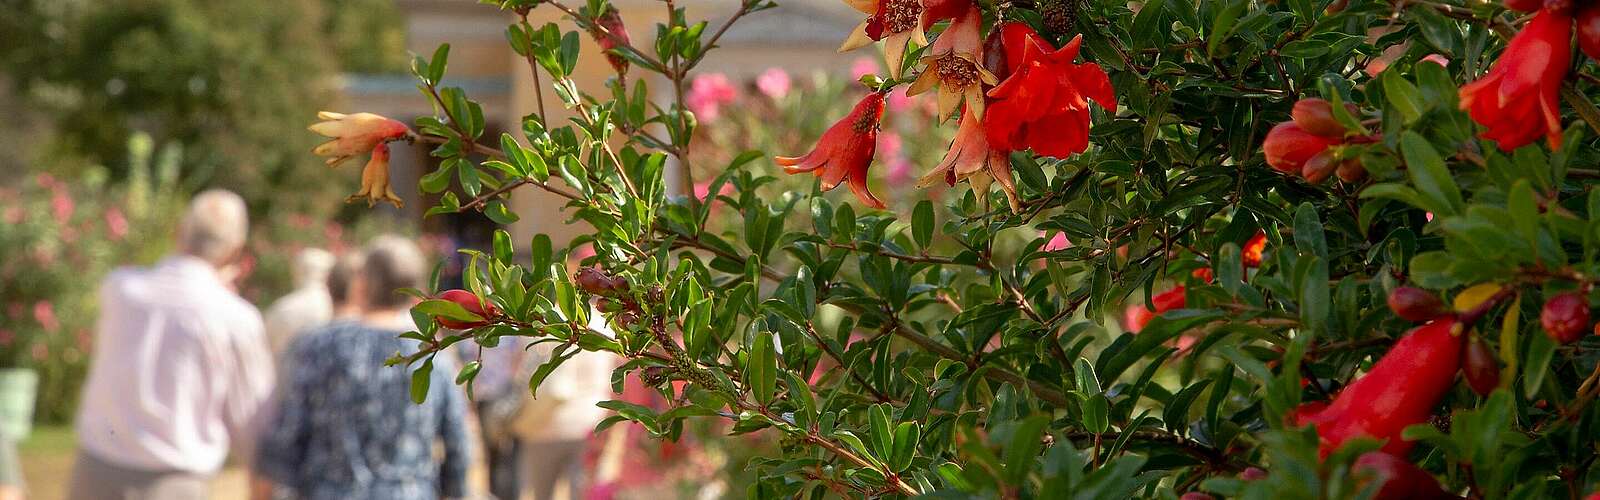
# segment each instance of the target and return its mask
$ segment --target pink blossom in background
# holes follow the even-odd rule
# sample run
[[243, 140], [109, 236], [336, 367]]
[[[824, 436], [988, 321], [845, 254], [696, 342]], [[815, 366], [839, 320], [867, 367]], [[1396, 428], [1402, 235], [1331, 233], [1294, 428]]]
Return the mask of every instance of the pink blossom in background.
[[4, 347], [9, 346], [15, 342], [16, 335], [13, 331], [6, 329], [0, 329], [0, 347]]
[[1434, 214], [1431, 212], [1425, 212], [1425, 219], [1430, 222], [1434, 219]]
[[[710, 200], [710, 187], [711, 181], [698, 182], [693, 186], [695, 198], [703, 202]], [[723, 183], [717, 194], [730, 196], [734, 194], [734, 188], [732, 183]]]
[[891, 131], [885, 131], [879, 135], [877, 146], [877, 155], [881, 158], [891, 158], [900, 156], [904, 141], [898, 133]]
[[56, 222], [64, 225], [69, 223], [75, 209], [75, 203], [65, 189], [54, 189], [51, 201], [52, 214]]
[[792, 87], [792, 83], [790, 75], [782, 69], [774, 67], [766, 70], [757, 77], [755, 81], [756, 86], [760, 92], [772, 99], [776, 100], [785, 97]]
[[1064, 233], [1057, 233], [1050, 239], [1042, 249], [1044, 251], [1058, 251], [1067, 249], [1073, 246]]
[[116, 207], [110, 207], [105, 210], [104, 219], [108, 235], [114, 241], [120, 241], [127, 235], [129, 228], [127, 219], [121, 211]]
[[290, 214], [288, 218], [289, 225], [296, 228], [309, 228], [313, 226], [315, 222], [313, 218], [306, 214], [300, 213]]
[[876, 74], [879, 70], [879, 65], [874, 59], [867, 57], [860, 57], [853, 61], [850, 68], [850, 72], [852, 80], [859, 80], [864, 76], [871, 74]]
[[55, 177], [47, 173], [39, 173], [36, 178], [37, 183], [42, 187], [49, 188], [54, 188], [59, 183]]
[[904, 158], [894, 158], [889, 160], [887, 167], [886, 180], [893, 184], [900, 184], [912, 180], [914, 165], [908, 160]]
[[913, 99], [906, 95], [906, 87], [900, 86], [892, 90], [890, 94], [886, 97], [886, 106], [889, 111], [899, 113], [911, 108], [914, 104]]
[[701, 122], [709, 122], [715, 120], [720, 116], [720, 106], [733, 102], [738, 96], [738, 92], [725, 74], [719, 73], [711, 73], [696, 77], [693, 81], [688, 95], [684, 97], [685, 104], [696, 116]]
[[1420, 61], [1432, 62], [1443, 67], [1449, 67], [1449, 60], [1445, 56], [1435, 53], [1424, 57]]
[[615, 498], [620, 488], [618, 485], [612, 482], [603, 483], [591, 485], [585, 495], [585, 500], [611, 500]]
[[7, 206], [3, 214], [3, 219], [8, 224], [20, 224], [23, 220], [25, 214], [23, 208], [20, 206]]

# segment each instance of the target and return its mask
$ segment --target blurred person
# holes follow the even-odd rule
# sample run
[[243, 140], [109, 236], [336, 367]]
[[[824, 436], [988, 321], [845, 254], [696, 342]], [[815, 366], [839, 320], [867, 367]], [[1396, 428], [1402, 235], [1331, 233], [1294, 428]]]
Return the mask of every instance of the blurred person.
[[306, 248], [297, 253], [292, 263], [292, 278], [295, 289], [275, 301], [265, 312], [265, 333], [274, 356], [280, 356], [291, 340], [298, 334], [312, 327], [321, 326], [333, 318], [333, 303], [327, 280], [335, 263], [334, 255], [324, 250], [316, 248]]
[[327, 279], [326, 286], [331, 302], [331, 319], [336, 320], [354, 318], [360, 314], [352, 295], [352, 290], [355, 281], [360, 275], [364, 260], [363, 252], [353, 251], [344, 254], [336, 259]]
[[536, 364], [537, 356], [528, 349], [532, 339], [525, 337], [507, 336], [500, 339], [499, 344], [491, 348], [479, 348], [475, 343], [461, 343], [456, 346], [469, 351], [461, 353], [464, 360], [474, 356], [481, 361], [480, 370], [473, 381], [473, 398], [482, 439], [489, 491], [494, 498], [505, 500], [516, 500], [520, 494], [524, 481], [520, 459], [522, 441], [510, 428], [528, 398], [525, 382]]
[[[384, 363], [395, 352], [414, 351], [415, 344], [397, 335], [414, 327], [408, 311], [416, 300], [395, 290], [423, 287], [428, 271], [425, 258], [413, 242], [392, 235], [375, 239], [365, 250], [365, 263], [350, 292], [360, 313], [351, 321], [338, 321], [302, 335], [287, 348], [285, 362], [296, 367], [282, 379], [280, 398], [262, 435], [255, 464], [258, 479], [252, 486], [252, 497], [263, 500], [276, 494], [305, 499], [341, 499], [405, 500], [464, 497], [469, 455], [465, 396], [452, 380], [456, 369], [446, 355], [434, 359], [427, 399], [414, 405], [409, 396], [411, 370]], [[435, 460], [436, 441], [442, 444], [442, 459]]]
[[[587, 479], [584, 460], [593, 428], [611, 412], [596, 405], [613, 398], [610, 386], [611, 372], [618, 365], [616, 356], [607, 352], [580, 351], [564, 362], [541, 383], [537, 399], [528, 399], [517, 416], [513, 431], [521, 442], [521, 462], [524, 475], [523, 499], [544, 500], [562, 498], [573, 500], [582, 499]], [[610, 337], [615, 336], [598, 310], [591, 308], [589, 328]], [[543, 359], [549, 359], [554, 344], [544, 343], [530, 349]]]
[[259, 311], [232, 291], [223, 271], [238, 268], [249, 225], [245, 204], [237, 194], [222, 190], [208, 190], [194, 197], [178, 227], [177, 252], [149, 268], [122, 268], [111, 273], [100, 286], [97, 338], [77, 418], [78, 454], [68, 489], [71, 500], [207, 499], [210, 479], [219, 471], [231, 448], [238, 456], [246, 457], [263, 406], [273, 390], [273, 364]]
[[23, 500], [25, 490], [19, 457], [16, 449], [15, 442], [10, 436], [0, 432], [0, 500]]

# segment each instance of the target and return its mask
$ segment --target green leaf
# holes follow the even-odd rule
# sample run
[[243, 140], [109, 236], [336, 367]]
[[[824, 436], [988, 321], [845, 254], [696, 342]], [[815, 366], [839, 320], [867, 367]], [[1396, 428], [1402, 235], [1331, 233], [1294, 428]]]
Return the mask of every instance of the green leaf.
[[521, 218], [518, 214], [510, 210], [506, 205], [504, 201], [496, 199], [488, 202], [484, 207], [483, 214], [496, 223], [502, 225], [509, 225], [516, 222]]
[[455, 382], [458, 385], [472, 381], [481, 369], [481, 361], [474, 360], [466, 363], [458, 373]]
[[1042, 445], [1042, 435], [1050, 419], [1046, 414], [1034, 414], [1020, 421], [1013, 431], [1011, 440], [1004, 450], [1003, 457], [1005, 468], [1002, 477], [1007, 484], [1020, 484], [1032, 469], [1032, 465], [1037, 462]]
[[433, 54], [429, 64], [426, 76], [429, 83], [436, 85], [442, 80], [447, 68], [450, 45], [446, 43], [440, 45]]
[[512, 264], [514, 260], [514, 251], [509, 233], [502, 229], [496, 229], [493, 234], [492, 239], [492, 243], [495, 259], [501, 263]]
[[431, 382], [431, 373], [433, 368], [432, 357], [429, 357], [423, 364], [412, 372], [410, 387], [410, 396], [413, 403], [420, 404], [424, 402], [428, 394]]
[[412, 310], [434, 317], [442, 318], [464, 322], [481, 322], [484, 318], [467, 310], [459, 304], [446, 300], [438, 299], [424, 300], [413, 307]]
[[919, 247], [925, 248], [931, 243], [935, 224], [933, 206], [932, 202], [928, 200], [923, 200], [916, 205], [913, 214], [913, 219], [912, 223], [913, 233], [913, 237]]
[[758, 403], [766, 405], [771, 403], [775, 394], [777, 371], [777, 362], [771, 332], [757, 330], [754, 334], [749, 354], [749, 360], [745, 369], [750, 387]]
[[893, 438], [893, 450], [889, 455], [887, 461], [891, 471], [897, 473], [904, 472], [910, 465], [915, 455], [921, 434], [919, 425], [914, 422], [903, 422], [896, 427]]
[[1524, 396], [1531, 398], [1535, 396], [1539, 390], [1546, 375], [1550, 370], [1550, 365], [1554, 358], [1557, 345], [1549, 336], [1542, 335], [1528, 335], [1529, 345], [1526, 362], [1523, 366], [1524, 390]]
[[1443, 160], [1428, 141], [1414, 132], [1406, 131], [1401, 138], [1401, 147], [1411, 180], [1430, 206], [1424, 207], [1434, 212], [1436, 217], [1452, 215], [1459, 213], [1464, 203], [1459, 189]]
[[1086, 429], [1096, 434], [1105, 432], [1109, 427], [1109, 401], [1104, 395], [1095, 394], [1082, 401], [1080, 406], [1083, 413], [1083, 421]]
[[1421, 117], [1427, 106], [1423, 101], [1416, 86], [1406, 79], [1398, 71], [1382, 72], [1381, 77], [1384, 94], [1390, 106], [1400, 113], [1405, 123], [1413, 123]]

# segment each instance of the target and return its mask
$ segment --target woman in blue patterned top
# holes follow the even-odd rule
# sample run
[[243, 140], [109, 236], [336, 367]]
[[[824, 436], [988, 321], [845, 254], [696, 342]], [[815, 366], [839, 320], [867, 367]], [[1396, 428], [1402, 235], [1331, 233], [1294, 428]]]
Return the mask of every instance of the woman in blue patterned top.
[[[464, 497], [469, 445], [464, 394], [451, 380], [452, 364], [443, 358], [436, 359], [427, 401], [414, 405], [409, 398], [410, 372], [404, 368], [383, 365], [393, 353], [415, 349], [413, 343], [396, 336], [411, 327], [407, 310], [413, 301], [393, 290], [404, 287], [421, 288], [427, 264], [415, 244], [397, 237], [380, 237], [368, 246], [363, 272], [350, 294], [364, 309], [356, 320], [336, 322], [297, 338], [287, 351], [275, 416], [262, 433], [254, 467], [259, 478], [253, 489], [255, 498], [298, 498], [310, 500], [422, 500]], [[442, 442], [442, 457], [436, 457], [435, 442]]]

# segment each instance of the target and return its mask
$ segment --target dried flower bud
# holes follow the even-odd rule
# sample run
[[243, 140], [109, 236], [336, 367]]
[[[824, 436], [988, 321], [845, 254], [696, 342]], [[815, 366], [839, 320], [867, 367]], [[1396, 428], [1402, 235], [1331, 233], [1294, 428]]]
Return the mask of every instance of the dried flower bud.
[[1397, 315], [1407, 320], [1417, 322], [1429, 321], [1448, 312], [1442, 301], [1436, 294], [1414, 287], [1402, 286], [1392, 290], [1387, 298], [1388, 307]]

